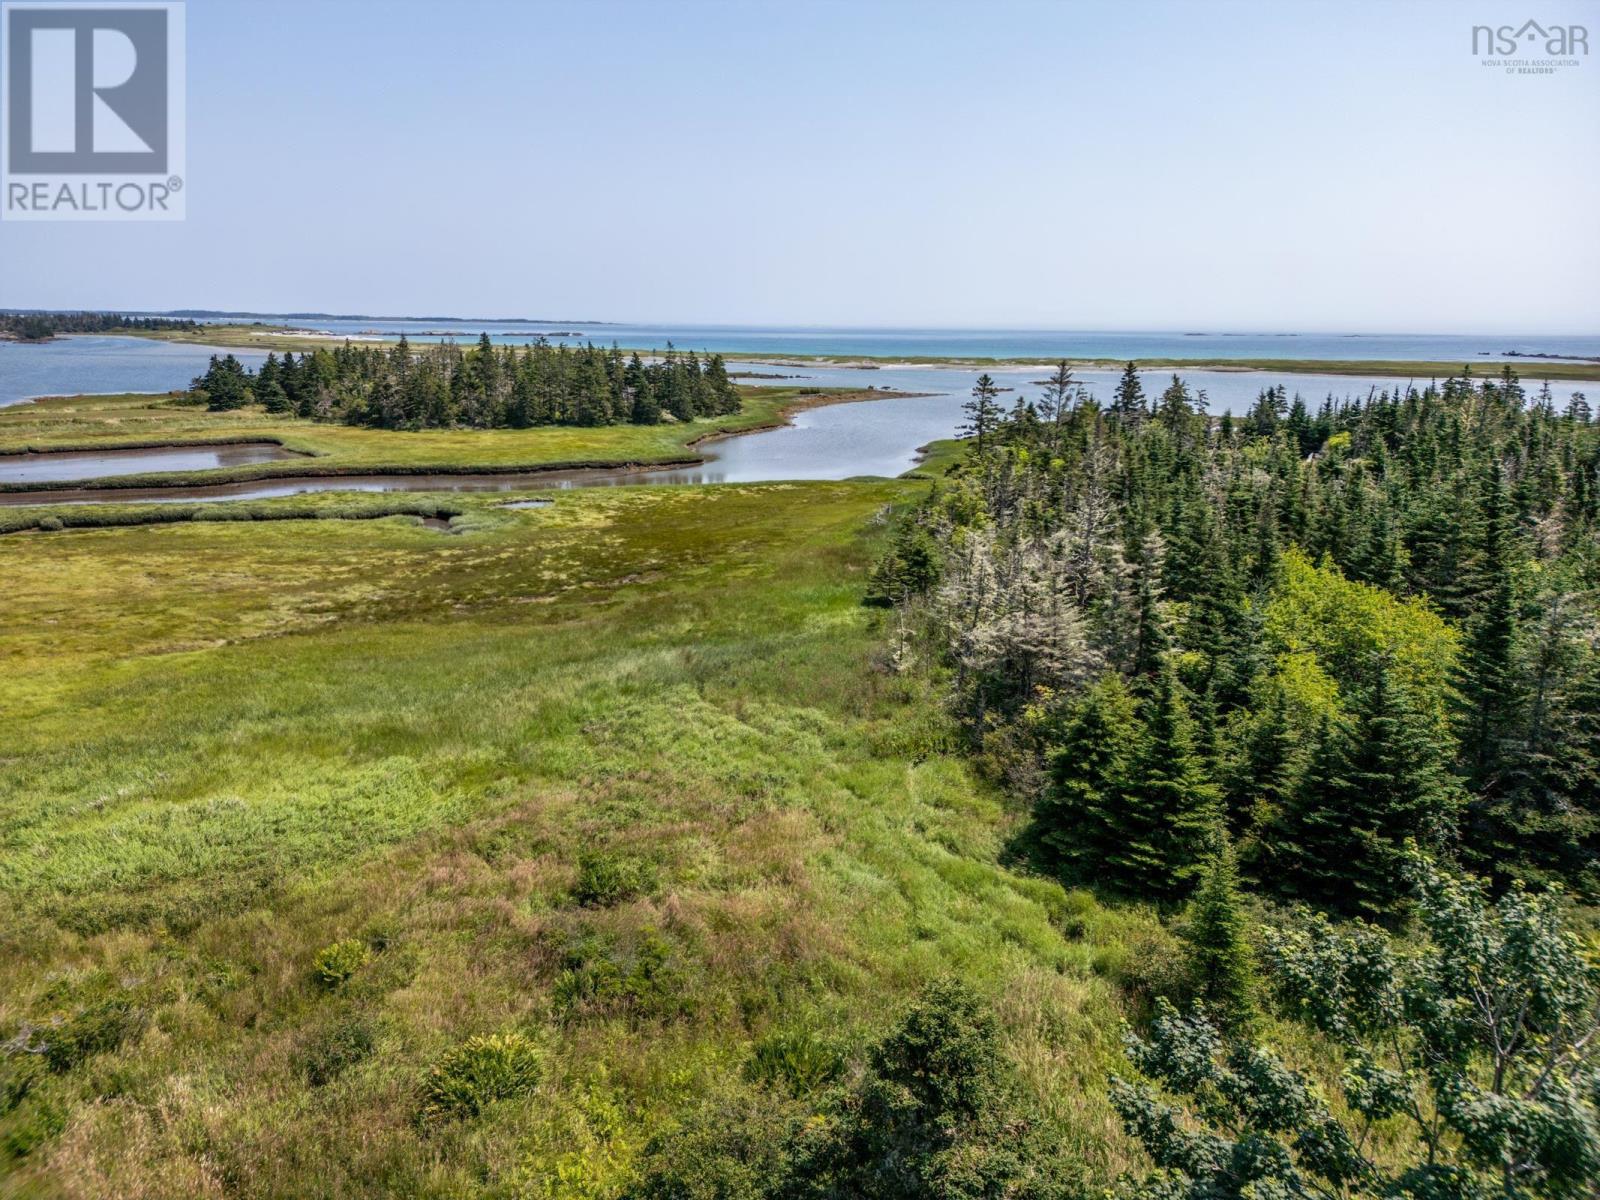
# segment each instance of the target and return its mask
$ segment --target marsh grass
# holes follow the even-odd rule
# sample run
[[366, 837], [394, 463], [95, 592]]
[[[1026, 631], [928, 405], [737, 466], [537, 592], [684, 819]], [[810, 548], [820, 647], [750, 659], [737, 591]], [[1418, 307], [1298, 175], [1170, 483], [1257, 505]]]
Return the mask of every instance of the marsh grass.
[[692, 464], [701, 461], [695, 445], [721, 436], [781, 425], [787, 413], [815, 405], [885, 395], [877, 390], [742, 388], [743, 409], [739, 414], [655, 425], [549, 426], [529, 429], [388, 431], [269, 414], [257, 407], [213, 414], [173, 396], [131, 394], [50, 398], [0, 409], [0, 454], [58, 451], [82, 451], [270, 441], [297, 452], [301, 456], [223, 469], [113, 476], [75, 484], [64, 480], [0, 485], [0, 492], [22, 493], [88, 485], [98, 490], [227, 483], [289, 477], [356, 475], [375, 473], [430, 474], [535, 471]]
[[[371, 520], [191, 521], [5, 537], [0, 700], [0, 1042], [23, 1033], [50, 1046], [117, 1013], [116, 1036], [78, 1038], [61, 1072], [0, 1059], [0, 1071], [37, 1071], [0, 1094], [0, 1170], [15, 1193], [78, 1196], [609, 1196], [634, 1176], [649, 1140], [717, 1103], [756, 1113], [776, 1086], [799, 1103], [884, 1030], [900, 1000], [934, 974], [960, 973], [996, 1006], [1008, 1047], [1057, 1142], [1091, 1181], [1105, 1182], [1132, 1160], [1103, 1092], [1136, 958], [1171, 952], [1164, 932], [1141, 910], [1114, 911], [1001, 864], [1020, 817], [958, 757], [929, 681], [877, 668], [882, 618], [859, 604], [887, 510], [927, 485], [888, 482], [563, 491], [547, 509], [504, 511], [496, 498], [449, 497], [465, 535], [445, 537], [404, 516]], [[429, 1074], [471, 1039], [514, 1036], [538, 1047], [538, 1086], [518, 1053], [513, 1088], [418, 1127]], [[318, 977], [319, 955], [352, 940], [371, 953], [340, 951], [336, 987]]]

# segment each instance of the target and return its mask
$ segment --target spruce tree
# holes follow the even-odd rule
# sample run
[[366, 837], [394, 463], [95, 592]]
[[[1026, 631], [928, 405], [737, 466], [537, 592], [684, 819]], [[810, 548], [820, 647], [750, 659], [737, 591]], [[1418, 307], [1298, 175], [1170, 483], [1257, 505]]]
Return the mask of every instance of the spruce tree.
[[1194, 397], [1190, 393], [1186, 384], [1180, 376], [1174, 374], [1170, 384], [1162, 393], [1156, 408], [1155, 419], [1176, 437], [1183, 437], [1188, 431], [1197, 411]]
[[1113, 400], [1109, 410], [1112, 416], [1122, 424], [1132, 426], [1139, 424], [1147, 414], [1145, 397], [1135, 363], [1130, 360], [1126, 365], [1115, 389]]
[[1162, 587], [1160, 566], [1149, 539], [1140, 539], [1130, 555], [1133, 574], [1133, 607], [1132, 640], [1128, 664], [1128, 673], [1136, 688], [1145, 689], [1153, 684], [1171, 642], [1160, 606]]
[[980, 459], [985, 455], [986, 442], [1002, 414], [996, 400], [1000, 390], [990, 376], [985, 373], [980, 376], [972, 390], [972, 398], [962, 406], [967, 420], [960, 432], [964, 436], [976, 437], [976, 452]]
[[1182, 686], [1169, 660], [1159, 671], [1152, 697], [1143, 704], [1140, 748], [1131, 765], [1121, 804], [1112, 816], [1115, 843], [1106, 862], [1112, 879], [1125, 891], [1169, 903], [1187, 898], [1220, 829], [1220, 797], [1206, 770]]
[[1331, 713], [1324, 713], [1306, 753], [1306, 765], [1283, 806], [1260, 841], [1254, 846], [1249, 865], [1253, 878], [1283, 895], [1325, 908], [1334, 906], [1342, 889], [1350, 844], [1342, 808], [1336, 799], [1350, 794], [1345, 772], [1344, 732]]
[[1245, 834], [1257, 826], [1267, 826], [1280, 818], [1285, 807], [1292, 799], [1297, 779], [1297, 764], [1302, 756], [1297, 752], [1295, 732], [1290, 723], [1287, 699], [1281, 687], [1273, 686], [1270, 698], [1252, 715], [1241, 753], [1228, 774], [1225, 795], [1229, 828], [1236, 836]]
[[1056, 436], [1059, 437], [1059, 430], [1076, 402], [1078, 390], [1069, 364], [1064, 359], [1059, 362], [1044, 386], [1044, 393], [1039, 402], [1037, 411], [1040, 418], [1054, 429]]
[[193, 381], [193, 387], [205, 395], [210, 411], [228, 411], [240, 408], [253, 400], [249, 379], [243, 367], [232, 353], [220, 357], [212, 354], [206, 373]]
[[270, 353], [258, 372], [252, 391], [257, 402], [263, 405], [267, 412], [276, 414], [290, 411], [290, 401], [281, 381], [281, 367], [274, 353]]
[[1195, 995], [1218, 1025], [1227, 1030], [1241, 1030], [1252, 1025], [1256, 1016], [1254, 994], [1256, 985], [1253, 953], [1248, 942], [1236, 861], [1232, 845], [1224, 836], [1212, 858], [1206, 862], [1189, 906], [1183, 934], [1188, 945], [1187, 966]]
[[1399, 904], [1406, 890], [1404, 863], [1407, 841], [1436, 848], [1449, 842], [1456, 818], [1457, 792], [1446, 765], [1449, 749], [1439, 746], [1435, 727], [1412, 707], [1403, 690], [1395, 684], [1389, 664], [1380, 657], [1373, 664], [1370, 684], [1356, 697], [1347, 731], [1325, 717], [1303, 778], [1283, 819], [1273, 832], [1267, 866], [1282, 891], [1330, 911], [1392, 923], [1399, 918]]
[[[1475, 594], [1468, 626], [1460, 688], [1463, 698], [1462, 748], [1468, 784], [1478, 796], [1488, 798], [1502, 786], [1506, 748], [1516, 724], [1517, 694], [1513, 658], [1516, 630], [1512, 518], [1499, 462], [1493, 461], [1481, 493], [1481, 544], [1473, 580]], [[1473, 835], [1493, 836], [1473, 825]], [[1489, 853], [1490, 844], [1478, 848]]]
[[1507, 747], [1505, 779], [1494, 795], [1474, 797], [1471, 808], [1474, 831], [1491, 850], [1478, 847], [1476, 868], [1500, 885], [1516, 879], [1540, 883], [1562, 880], [1587, 899], [1600, 896], [1600, 692], [1600, 657], [1587, 644], [1597, 631], [1584, 600], [1556, 585], [1540, 595], [1540, 622], [1516, 666], [1527, 694], [1517, 736]]
[[1050, 787], [1035, 809], [1035, 830], [1040, 844], [1070, 882], [1093, 883], [1103, 879], [1103, 865], [1120, 845], [1122, 796], [1131, 763], [1137, 755], [1140, 733], [1136, 699], [1118, 676], [1108, 673], [1090, 686], [1076, 702], [1053, 741]]

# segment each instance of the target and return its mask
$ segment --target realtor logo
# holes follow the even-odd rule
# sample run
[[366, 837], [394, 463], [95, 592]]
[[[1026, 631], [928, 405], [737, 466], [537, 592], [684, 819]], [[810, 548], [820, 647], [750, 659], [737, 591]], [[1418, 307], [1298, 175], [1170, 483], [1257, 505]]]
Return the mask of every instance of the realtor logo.
[[181, 219], [184, 214], [184, 5], [178, 1], [147, 3], [44, 3], [33, 0], [5, 0], [0, 5], [0, 66], [5, 82], [0, 90], [3, 182], [0, 218], [22, 220]]

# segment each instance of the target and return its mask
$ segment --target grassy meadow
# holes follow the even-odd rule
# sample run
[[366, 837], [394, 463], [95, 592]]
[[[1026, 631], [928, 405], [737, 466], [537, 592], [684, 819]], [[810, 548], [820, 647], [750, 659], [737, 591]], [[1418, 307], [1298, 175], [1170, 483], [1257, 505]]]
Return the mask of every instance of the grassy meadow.
[[[1168, 935], [1138, 909], [1115, 912], [1006, 866], [1005, 843], [1022, 817], [968, 770], [924, 675], [886, 669], [884, 618], [859, 603], [888, 512], [925, 484], [898, 482], [562, 491], [546, 509], [499, 509], [505, 497], [448, 496], [452, 533], [401, 514], [364, 520], [217, 520], [9, 534], [0, 539], [8, 596], [1, 614], [0, 1036], [50, 1053], [0, 1058], [0, 1193], [19, 1196], [612, 1196], [633, 1177], [647, 1140], [712, 1104], [739, 1105], [759, 1088], [748, 1068], [758, 1047], [796, 1035], [854, 1054], [927, 977], [959, 972], [996, 1006], [1010, 1055], [1064, 1152], [1090, 1182], [1108, 1180], [1132, 1160], [1103, 1092], [1127, 987], [1169, 953]], [[545, 1061], [536, 1092], [455, 1121], [427, 1121], [419, 1095], [430, 1068], [469, 1037], [516, 1032], [536, 1043]], [[339, 515], [351, 499], [324, 495], [213, 510], [299, 505], [297, 515]], [[91, 409], [136, 422], [166, 411], [110, 400]]]

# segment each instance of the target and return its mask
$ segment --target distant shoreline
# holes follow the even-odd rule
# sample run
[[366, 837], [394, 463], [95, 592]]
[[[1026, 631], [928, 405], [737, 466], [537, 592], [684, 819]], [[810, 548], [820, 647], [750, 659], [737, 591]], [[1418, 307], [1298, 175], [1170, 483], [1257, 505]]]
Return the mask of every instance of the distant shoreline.
[[[1266, 358], [1184, 358], [1156, 357], [1131, 359], [1139, 370], [1185, 371], [1193, 370], [1322, 375], [1375, 376], [1412, 379], [1422, 382], [1459, 375], [1468, 367], [1479, 378], [1510, 365], [1520, 377], [1532, 381], [1600, 383], [1600, 362], [1521, 354], [1509, 359], [1483, 355], [1474, 360], [1366, 360]], [[747, 351], [721, 351], [725, 361], [802, 367], [810, 365], [865, 369], [914, 368], [986, 369], [1013, 367], [1053, 367], [1063, 360], [1060, 356], [965, 356], [837, 355]], [[117, 335], [236, 349], [290, 351], [299, 352], [349, 341], [394, 345], [398, 338], [351, 335], [259, 325], [211, 325], [192, 330], [128, 331]], [[1129, 359], [1067, 356], [1064, 360], [1075, 370], [1113, 370], [1122, 368]], [[623, 353], [651, 354], [660, 347], [620, 347]]]

